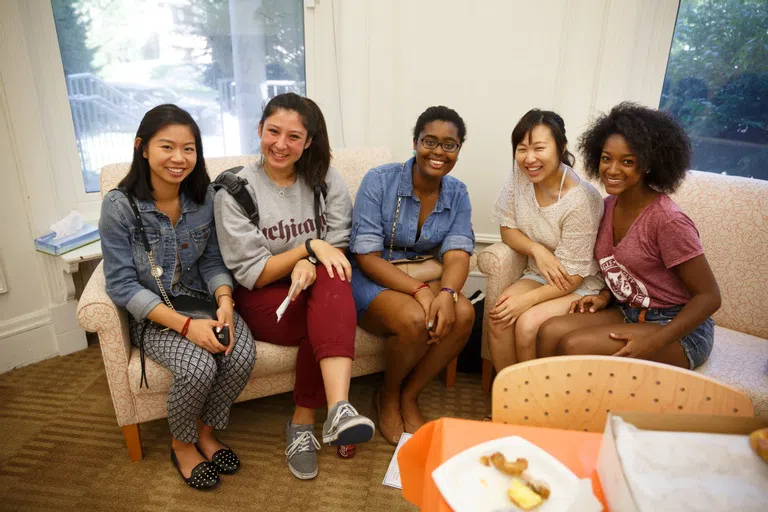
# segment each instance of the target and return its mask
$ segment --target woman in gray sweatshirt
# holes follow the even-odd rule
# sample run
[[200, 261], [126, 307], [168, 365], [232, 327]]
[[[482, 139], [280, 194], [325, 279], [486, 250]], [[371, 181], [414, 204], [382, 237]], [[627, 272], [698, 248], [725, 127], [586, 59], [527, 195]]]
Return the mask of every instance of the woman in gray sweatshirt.
[[[247, 181], [246, 189], [258, 210], [257, 226], [233, 196], [225, 191], [217, 192], [214, 206], [217, 233], [223, 259], [239, 284], [234, 293], [237, 310], [250, 328], [255, 339], [284, 346], [299, 346], [294, 394], [295, 411], [286, 426], [286, 456], [289, 469], [299, 479], [313, 479], [318, 473], [317, 453], [320, 445], [314, 435], [315, 409], [327, 404], [328, 416], [323, 428], [323, 442], [333, 445], [356, 444], [368, 441], [374, 436], [374, 422], [358, 413], [348, 400], [356, 327], [356, 313], [350, 285], [351, 267], [343, 252], [349, 246], [352, 206], [348, 190], [340, 173], [330, 166], [331, 153], [324, 117], [315, 102], [292, 93], [285, 93], [272, 98], [265, 109], [258, 127], [262, 155], [251, 165], [237, 174]], [[280, 318], [275, 314], [289, 292], [292, 300]]]

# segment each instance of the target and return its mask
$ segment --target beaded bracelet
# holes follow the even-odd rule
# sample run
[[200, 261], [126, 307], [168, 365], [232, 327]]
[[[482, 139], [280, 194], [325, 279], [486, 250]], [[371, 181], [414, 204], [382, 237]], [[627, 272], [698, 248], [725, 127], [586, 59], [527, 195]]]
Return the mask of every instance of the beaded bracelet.
[[429, 285], [425, 283], [422, 283], [410, 294], [415, 297], [416, 294], [421, 290], [429, 287]]
[[187, 317], [187, 319], [182, 329], [180, 334], [184, 337], [186, 337], [187, 332], [192, 319], [191, 317]]

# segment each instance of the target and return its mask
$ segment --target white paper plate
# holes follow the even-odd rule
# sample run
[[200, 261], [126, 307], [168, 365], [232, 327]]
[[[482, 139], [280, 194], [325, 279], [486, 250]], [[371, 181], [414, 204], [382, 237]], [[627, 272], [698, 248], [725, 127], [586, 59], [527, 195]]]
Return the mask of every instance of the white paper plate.
[[454, 456], [433, 471], [432, 478], [446, 501], [456, 512], [514, 511], [519, 509], [507, 498], [507, 492], [512, 476], [506, 475], [494, 467], [485, 466], [479, 461], [482, 456], [489, 456], [496, 452], [500, 452], [509, 460], [524, 458], [528, 460], [528, 473], [533, 479], [545, 482], [551, 490], [551, 496], [535, 512], [543, 512], [564, 511], [571, 505], [577, 492], [579, 480], [575, 474], [547, 452], [518, 436], [511, 436], [490, 441], [470, 448]]

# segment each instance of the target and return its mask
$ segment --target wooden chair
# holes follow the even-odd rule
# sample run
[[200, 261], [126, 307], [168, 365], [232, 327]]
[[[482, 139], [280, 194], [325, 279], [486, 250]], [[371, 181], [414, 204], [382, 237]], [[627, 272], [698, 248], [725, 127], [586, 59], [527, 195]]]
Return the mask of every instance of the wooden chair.
[[600, 356], [565, 356], [539, 359], [511, 366], [501, 371], [494, 381], [492, 395], [492, 417], [495, 422], [597, 432], [604, 431], [607, 414], [611, 411], [670, 412], [747, 416], [754, 416], [753, 404], [744, 393], [697, 373], [664, 364], [635, 359]]

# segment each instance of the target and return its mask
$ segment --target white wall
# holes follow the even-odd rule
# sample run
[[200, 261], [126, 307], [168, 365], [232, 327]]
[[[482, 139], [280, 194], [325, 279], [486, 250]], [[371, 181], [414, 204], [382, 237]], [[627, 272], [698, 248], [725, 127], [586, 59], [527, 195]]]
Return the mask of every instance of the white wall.
[[572, 146], [594, 112], [605, 110], [622, 100], [634, 100], [657, 108], [676, 18], [678, 0], [475, 0], [391, 0], [321, 0], [308, 18], [308, 94], [321, 103], [329, 123], [333, 146], [388, 145], [399, 160], [408, 158], [412, 152], [411, 131], [418, 115], [430, 105], [444, 104], [457, 110], [467, 123], [468, 137], [454, 174], [468, 185], [473, 205], [473, 223], [479, 241], [498, 241], [498, 228], [487, 219], [505, 173], [511, 165], [510, 135], [516, 121], [531, 107], [556, 110], [564, 117]]
[[0, 19], [0, 168], [3, 174], [0, 195], [0, 260], [8, 285], [8, 292], [0, 296], [0, 372], [58, 354], [63, 354], [86, 347], [84, 333], [76, 328], [74, 316], [74, 303], [66, 300], [68, 293], [61, 268], [55, 259], [35, 251], [33, 239], [47, 232], [48, 226], [75, 206], [71, 185], [55, 171], [68, 156], [51, 144], [51, 133], [64, 130], [72, 122], [68, 112], [55, 123], [44, 123], [43, 118], [52, 114], [45, 91], [53, 85], [37, 78], [43, 57], [38, 52], [44, 45], [35, 44], [41, 39], [50, 42], [51, 32], [33, 22], [35, 11], [50, 12], [50, 4], [42, 1], [26, 2], [13, 0], [2, 3]]
[[[473, 220], [479, 243], [498, 241], [498, 229], [487, 219], [505, 173], [511, 164], [510, 133], [517, 119], [532, 106], [557, 110], [564, 117], [572, 143], [593, 114], [627, 98], [657, 106], [677, 11], [678, 0], [351, 0], [318, 0], [305, 13], [308, 94], [319, 102], [328, 120], [333, 146], [387, 146], [402, 161], [411, 155], [411, 130], [418, 115], [429, 105], [445, 104], [457, 110], [468, 123], [468, 139], [454, 174], [468, 184], [474, 208]], [[86, 196], [76, 180], [79, 164], [50, 4], [47, 0], [6, 0], [0, 3], [0, 170], [3, 184], [0, 188], [0, 261], [9, 284], [9, 292], [0, 296], [0, 371], [86, 346], [74, 323], [74, 312], [60, 268], [53, 259], [33, 251], [32, 239], [45, 233], [49, 225], [77, 206], [89, 216], [98, 211], [98, 202]]]

